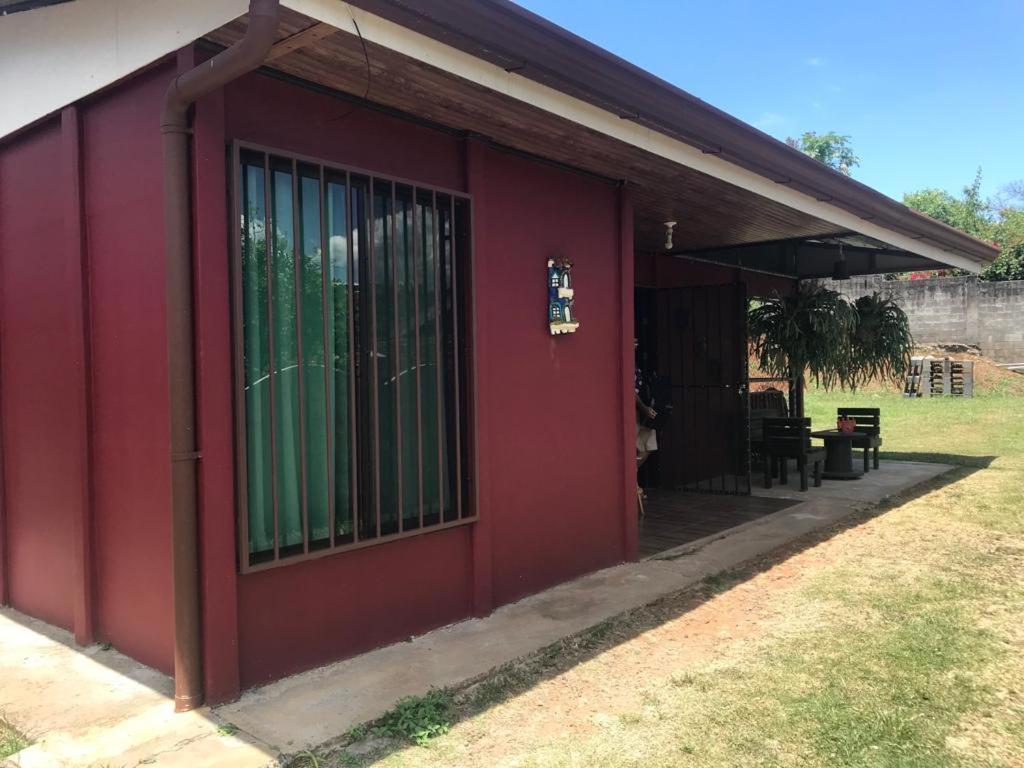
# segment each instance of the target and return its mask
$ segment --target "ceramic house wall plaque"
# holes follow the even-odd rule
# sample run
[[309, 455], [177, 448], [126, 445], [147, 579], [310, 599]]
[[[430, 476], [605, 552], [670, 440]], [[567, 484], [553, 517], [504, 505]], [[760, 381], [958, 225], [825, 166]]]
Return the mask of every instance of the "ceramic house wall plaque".
[[580, 325], [575, 315], [574, 304], [574, 291], [572, 287], [571, 274], [572, 264], [564, 259], [547, 259], [548, 275], [549, 301], [548, 318], [551, 335], [557, 335], [575, 332]]

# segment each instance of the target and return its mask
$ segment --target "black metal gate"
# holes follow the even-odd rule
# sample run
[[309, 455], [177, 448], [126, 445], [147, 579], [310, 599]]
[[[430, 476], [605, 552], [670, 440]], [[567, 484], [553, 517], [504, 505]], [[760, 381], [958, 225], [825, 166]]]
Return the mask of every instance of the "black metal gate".
[[697, 492], [742, 495], [750, 494], [749, 414], [748, 400], [747, 293], [745, 283], [668, 289], [657, 292], [657, 368], [660, 376], [667, 376], [672, 385], [673, 411], [669, 423], [658, 433], [659, 447], [658, 465], [660, 482], [663, 488]]

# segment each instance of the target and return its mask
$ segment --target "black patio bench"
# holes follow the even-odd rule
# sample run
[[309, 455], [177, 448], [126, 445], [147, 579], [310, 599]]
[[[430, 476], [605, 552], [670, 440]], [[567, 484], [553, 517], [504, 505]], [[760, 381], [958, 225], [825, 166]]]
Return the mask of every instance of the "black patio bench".
[[870, 470], [869, 459], [873, 452], [873, 468], [877, 470], [879, 466], [879, 449], [883, 442], [880, 433], [880, 408], [853, 407], [841, 407], [836, 410], [839, 418], [852, 418], [856, 424], [855, 432], [864, 433], [866, 437], [856, 438], [853, 442], [853, 447], [863, 449], [863, 469], [866, 474]]
[[788, 409], [785, 396], [781, 391], [775, 389], [750, 393], [749, 427], [750, 443], [750, 451], [759, 456], [764, 456], [764, 423], [767, 418], [783, 418], [788, 416]]
[[764, 488], [772, 488], [772, 477], [778, 472], [781, 484], [788, 484], [788, 459], [795, 459], [800, 476], [800, 491], [808, 491], [808, 467], [813, 466], [815, 488], [821, 486], [823, 466], [826, 456], [824, 447], [813, 445], [811, 441], [811, 418], [765, 418], [764, 423], [764, 453], [765, 457]]

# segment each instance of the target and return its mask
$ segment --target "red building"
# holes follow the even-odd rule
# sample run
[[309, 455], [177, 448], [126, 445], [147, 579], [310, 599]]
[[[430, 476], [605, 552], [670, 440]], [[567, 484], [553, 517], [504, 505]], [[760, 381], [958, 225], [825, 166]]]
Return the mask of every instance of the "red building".
[[[259, 2], [247, 18], [236, 0], [160, 4], [140, 14], [133, 0], [18, 4], [0, 22], [5, 68], [0, 83], [0, 325], [0, 602], [73, 631], [79, 643], [102, 641], [177, 677], [180, 707], [231, 699], [242, 689], [472, 616], [587, 572], [637, 557], [633, 383], [635, 321], [687, 360], [717, 349], [719, 400], [690, 433], [732, 429], [730, 440], [698, 461], [681, 450], [667, 454], [685, 483], [728, 478], [743, 493], [745, 349], [742, 318], [745, 296], [790, 291], [800, 278], [956, 266], [976, 271], [996, 255], [991, 247], [924, 217], [504, 0], [387, 0]], [[571, 260], [577, 332], [555, 336], [548, 331], [547, 259]]]

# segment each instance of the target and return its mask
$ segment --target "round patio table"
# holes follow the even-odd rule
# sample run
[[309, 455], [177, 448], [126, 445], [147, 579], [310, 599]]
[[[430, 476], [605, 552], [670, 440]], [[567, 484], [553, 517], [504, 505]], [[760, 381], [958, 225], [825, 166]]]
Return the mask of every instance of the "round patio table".
[[866, 433], [858, 432], [843, 432], [837, 429], [812, 432], [810, 436], [824, 440], [826, 451], [826, 460], [822, 477], [827, 479], [848, 480], [861, 479], [863, 472], [855, 469], [853, 459], [853, 440], [866, 437]]

